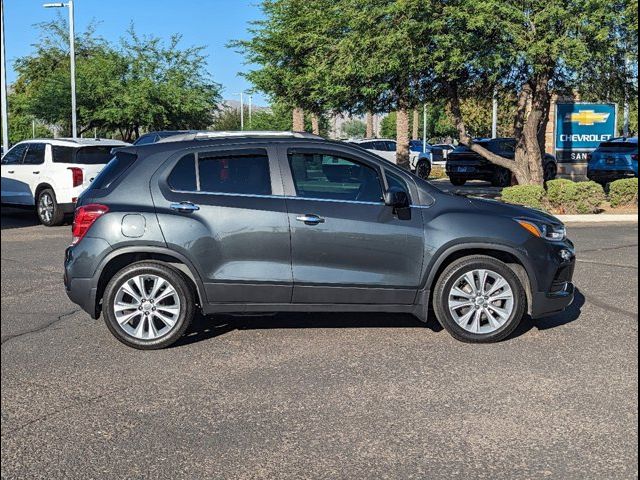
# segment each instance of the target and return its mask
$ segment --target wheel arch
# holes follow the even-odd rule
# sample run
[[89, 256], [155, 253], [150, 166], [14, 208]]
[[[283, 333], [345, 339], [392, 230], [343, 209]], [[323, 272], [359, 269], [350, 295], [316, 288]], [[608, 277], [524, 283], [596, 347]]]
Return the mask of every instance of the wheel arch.
[[148, 247], [144, 248], [134, 247], [126, 247], [112, 252], [102, 261], [94, 276], [96, 280], [95, 310], [97, 318], [101, 309], [101, 304], [106, 286], [112, 277], [124, 267], [133, 263], [144, 261], [155, 261], [167, 266], [182, 274], [194, 289], [198, 305], [202, 307], [206, 299], [205, 291], [201, 278], [190, 261], [178, 253], [162, 247]]
[[[443, 272], [450, 264], [459, 259], [475, 255], [482, 255], [494, 258], [508, 265], [515, 273], [521, 282], [526, 291], [528, 313], [531, 313], [533, 296], [533, 289], [536, 284], [536, 276], [533, 268], [523, 253], [514, 248], [505, 245], [481, 243], [467, 243], [456, 245], [446, 248], [439, 255], [435, 256], [429, 267], [424, 287], [425, 291], [432, 292], [437, 281]], [[433, 295], [430, 295], [429, 303], [433, 303]]]

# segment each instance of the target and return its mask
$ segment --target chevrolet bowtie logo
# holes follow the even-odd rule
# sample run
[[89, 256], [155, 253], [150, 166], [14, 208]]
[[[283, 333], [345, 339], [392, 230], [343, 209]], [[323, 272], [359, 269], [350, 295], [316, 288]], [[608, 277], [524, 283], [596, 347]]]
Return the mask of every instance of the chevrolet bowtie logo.
[[581, 126], [592, 126], [598, 123], [606, 123], [610, 116], [610, 113], [597, 113], [593, 110], [581, 110], [578, 112], [568, 113], [565, 118], [565, 122], [577, 123]]

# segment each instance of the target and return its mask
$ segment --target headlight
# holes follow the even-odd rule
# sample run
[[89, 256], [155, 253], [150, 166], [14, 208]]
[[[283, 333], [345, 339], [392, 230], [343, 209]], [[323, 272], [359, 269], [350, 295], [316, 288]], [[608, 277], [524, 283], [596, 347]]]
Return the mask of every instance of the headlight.
[[566, 228], [564, 225], [554, 225], [530, 220], [516, 219], [517, 222], [525, 229], [535, 236], [554, 242], [560, 242], [565, 240], [567, 235]]

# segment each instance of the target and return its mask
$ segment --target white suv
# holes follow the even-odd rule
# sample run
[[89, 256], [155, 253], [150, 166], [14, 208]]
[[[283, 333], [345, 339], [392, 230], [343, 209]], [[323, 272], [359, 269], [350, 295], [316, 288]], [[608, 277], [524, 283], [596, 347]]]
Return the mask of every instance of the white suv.
[[[397, 149], [397, 144], [396, 140], [390, 139], [364, 139], [362, 140], [349, 140], [348, 143], [354, 144], [366, 149], [392, 163], [397, 164], [397, 159], [396, 155]], [[413, 171], [415, 169], [418, 158], [418, 153], [416, 152], [410, 151], [410, 166]]]
[[47, 226], [60, 225], [64, 220], [65, 215], [73, 212], [76, 199], [111, 158], [111, 149], [128, 145], [121, 141], [96, 139], [39, 139], [23, 141], [17, 144], [2, 157], [1, 166], [1, 201], [3, 205], [23, 207], [36, 207], [36, 211], [41, 223]]

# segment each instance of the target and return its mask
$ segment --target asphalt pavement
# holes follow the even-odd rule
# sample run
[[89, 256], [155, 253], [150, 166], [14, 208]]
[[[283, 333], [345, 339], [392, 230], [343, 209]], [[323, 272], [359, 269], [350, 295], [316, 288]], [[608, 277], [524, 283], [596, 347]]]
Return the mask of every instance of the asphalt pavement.
[[1, 239], [2, 346], [1, 350], [2, 478], [77, 478], [370, 479], [509, 478], [608, 479], [637, 478], [638, 426], [638, 225], [581, 226], [569, 228], [580, 254], [575, 278], [580, 292], [574, 305], [563, 314], [537, 321], [527, 319], [513, 337], [496, 345], [468, 345], [456, 342], [432, 320], [426, 326], [408, 315], [372, 314], [283, 314], [249, 317], [218, 316], [198, 319], [189, 334], [173, 348], [151, 352], [133, 350], [115, 341], [102, 321], [93, 321], [66, 298], [62, 281], [63, 252], [70, 239], [70, 227], [47, 228], [36, 225], [32, 214], [3, 211]]

